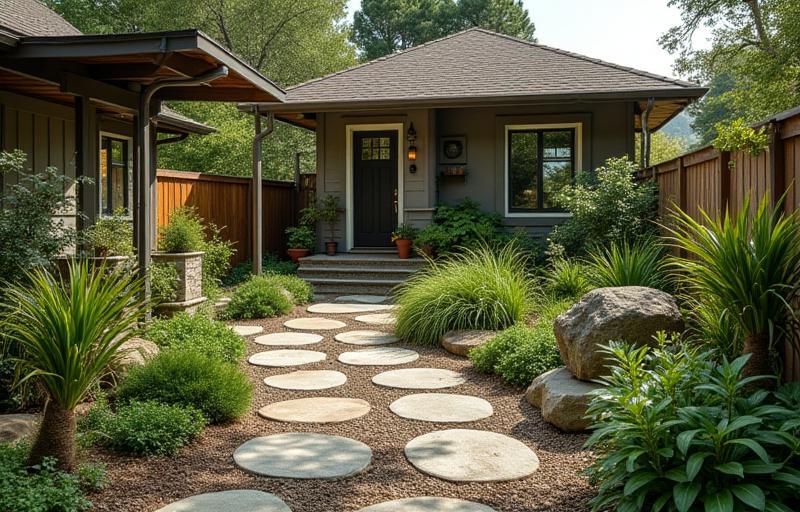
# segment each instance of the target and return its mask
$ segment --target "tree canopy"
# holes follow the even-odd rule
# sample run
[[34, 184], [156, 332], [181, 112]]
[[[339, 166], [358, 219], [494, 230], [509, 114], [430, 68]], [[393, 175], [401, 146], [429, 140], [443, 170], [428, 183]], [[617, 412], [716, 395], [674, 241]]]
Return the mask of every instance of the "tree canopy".
[[363, 60], [371, 60], [402, 50], [472, 27], [480, 27], [528, 40], [534, 41], [535, 28], [521, 0], [362, 0], [361, 9], [355, 13], [351, 40], [356, 45]]

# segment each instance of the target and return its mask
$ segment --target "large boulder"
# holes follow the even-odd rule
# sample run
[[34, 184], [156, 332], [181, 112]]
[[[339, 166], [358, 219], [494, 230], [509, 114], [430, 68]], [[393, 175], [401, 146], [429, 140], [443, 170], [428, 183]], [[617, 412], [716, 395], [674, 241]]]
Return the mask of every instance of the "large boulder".
[[499, 334], [495, 331], [485, 330], [451, 330], [442, 336], [440, 342], [443, 348], [449, 352], [458, 355], [466, 357], [471, 349], [475, 348], [484, 344]]
[[556, 318], [554, 322], [554, 331], [561, 356], [567, 367], [577, 378], [584, 380], [594, 380], [607, 373], [605, 354], [601, 353], [598, 346], [607, 344], [611, 341], [624, 341], [636, 344], [654, 344], [653, 336], [660, 331], [670, 332], [683, 332], [684, 322], [676, 302], [672, 296], [662, 291], [645, 287], [615, 287], [594, 289], [588, 293], [566, 312]]
[[589, 426], [589, 421], [584, 418], [591, 398], [588, 393], [602, 386], [579, 380], [572, 375], [567, 368], [562, 367], [546, 372], [535, 379], [527, 390], [526, 397], [527, 401], [540, 409], [544, 420], [563, 430], [572, 432], [586, 430]]
[[116, 370], [125, 373], [130, 367], [143, 365], [149, 359], [158, 354], [160, 349], [154, 342], [141, 338], [133, 337], [121, 345], [120, 350], [123, 354], [117, 363]]

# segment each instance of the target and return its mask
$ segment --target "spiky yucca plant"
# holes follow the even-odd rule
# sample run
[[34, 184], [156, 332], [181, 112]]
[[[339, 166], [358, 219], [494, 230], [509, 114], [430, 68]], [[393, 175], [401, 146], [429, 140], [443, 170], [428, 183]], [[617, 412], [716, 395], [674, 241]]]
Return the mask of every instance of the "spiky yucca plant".
[[58, 278], [41, 268], [29, 271], [23, 280], [10, 286], [3, 297], [3, 327], [9, 337], [19, 345], [21, 351], [16, 359], [18, 383], [33, 382], [45, 392], [47, 400], [38, 435], [29, 455], [29, 465], [37, 465], [48, 455], [57, 458], [59, 468], [72, 472], [76, 467], [75, 433], [76, 429], [75, 408], [99, 380], [107, 375], [122, 355], [120, 348], [133, 334], [139, 320], [146, 311], [146, 305], [140, 298], [141, 282], [122, 270], [112, 271], [104, 266], [90, 268], [86, 261], [73, 261], [69, 263], [67, 278]]
[[626, 241], [618, 242], [613, 242], [610, 247], [597, 249], [590, 254], [589, 261], [589, 280], [596, 287], [642, 286], [669, 291], [671, 283], [664, 262], [664, 251], [658, 240], [654, 238], [648, 237], [631, 242]]
[[743, 352], [753, 354], [745, 368], [745, 375], [771, 374], [770, 354], [779, 341], [792, 339], [785, 330], [796, 319], [794, 302], [800, 292], [800, 215], [797, 211], [789, 215], [783, 213], [783, 198], [774, 206], [766, 195], [753, 215], [750, 210], [750, 201], [746, 200], [736, 215], [727, 213], [717, 220], [701, 210], [701, 218], [698, 222], [684, 212], [678, 211], [675, 215], [674, 227], [668, 227], [674, 244], [687, 252], [687, 257], [674, 257], [672, 266], [687, 285], [689, 294], [698, 297], [709, 296], [739, 325], [744, 336]]

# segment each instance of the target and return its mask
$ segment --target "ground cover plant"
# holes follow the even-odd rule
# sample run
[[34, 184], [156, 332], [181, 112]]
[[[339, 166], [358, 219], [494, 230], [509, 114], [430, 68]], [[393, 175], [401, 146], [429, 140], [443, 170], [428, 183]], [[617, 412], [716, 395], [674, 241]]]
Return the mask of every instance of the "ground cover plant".
[[201, 353], [213, 358], [228, 362], [235, 362], [241, 359], [245, 354], [245, 343], [243, 338], [235, 333], [223, 323], [203, 314], [190, 315], [182, 311], [171, 318], [154, 320], [147, 328], [144, 336], [165, 350], [193, 351]]
[[673, 290], [672, 284], [666, 264], [664, 250], [658, 239], [646, 237], [631, 242], [626, 240], [613, 242], [607, 247], [599, 247], [593, 250], [589, 256], [587, 274], [589, 280], [593, 287], [643, 286], [658, 289], [669, 292]]
[[708, 352], [684, 345], [668, 346], [662, 336], [660, 348], [634, 347], [614, 342], [606, 349], [612, 361], [611, 375], [603, 379], [607, 387], [596, 391], [588, 412], [593, 421], [593, 433], [586, 445], [595, 451], [596, 460], [589, 469], [589, 475], [598, 486], [598, 496], [590, 502], [594, 511], [662, 510], [720, 512], [759, 510], [789, 512], [800, 507], [800, 460], [798, 456], [800, 436], [800, 388], [795, 383], [774, 393], [751, 388], [756, 377], [743, 377], [743, 370], [750, 355], [715, 362]]
[[293, 308], [293, 299], [287, 295], [287, 290], [265, 276], [253, 276], [250, 280], [240, 285], [231, 296], [231, 300], [226, 308], [224, 314], [227, 319], [248, 319], [272, 317], [288, 313]]
[[526, 271], [524, 258], [515, 253], [513, 244], [499, 250], [493, 250], [485, 246], [433, 262], [429, 267], [419, 271], [399, 287], [396, 297], [397, 313], [396, 334], [409, 342], [430, 345], [436, 344], [444, 333], [453, 329], [474, 329], [497, 330], [506, 328], [524, 319], [530, 306], [533, 281]]
[[157, 401], [166, 404], [175, 404], [200, 410], [209, 423], [215, 424], [232, 421], [240, 417], [248, 410], [252, 396], [252, 387], [244, 373], [235, 365], [195, 352], [166, 351], [153, 358], [143, 366], [132, 369], [116, 390], [115, 397], [118, 403]]

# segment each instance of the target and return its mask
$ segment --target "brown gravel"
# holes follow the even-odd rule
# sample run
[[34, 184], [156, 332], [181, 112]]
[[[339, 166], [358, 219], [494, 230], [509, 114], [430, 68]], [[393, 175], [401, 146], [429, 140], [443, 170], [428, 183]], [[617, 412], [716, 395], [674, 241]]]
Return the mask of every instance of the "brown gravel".
[[[306, 365], [301, 369], [336, 369], [348, 375], [348, 382], [343, 386], [321, 391], [288, 391], [269, 388], [261, 382], [264, 377], [294, 370], [290, 368], [264, 368], [241, 363], [256, 387], [251, 412], [236, 424], [207, 428], [200, 439], [174, 457], [135, 458], [97, 451], [85, 455], [89, 460], [106, 462], [112, 484], [103, 491], [90, 497], [97, 510], [120, 511], [153, 511], [173, 501], [201, 493], [237, 489], [253, 489], [274, 493], [284, 500], [294, 512], [351, 512], [372, 504], [405, 497], [434, 496], [466, 499], [492, 506], [501, 512], [548, 511], [576, 512], [588, 510], [586, 503], [593, 495], [592, 489], [580, 472], [591, 461], [591, 453], [581, 448], [587, 436], [562, 433], [543, 421], [539, 412], [525, 401], [522, 390], [503, 385], [498, 378], [477, 373], [466, 359], [454, 356], [439, 348], [414, 347], [422, 356], [414, 363], [393, 367], [356, 367], [336, 362], [337, 355], [354, 347], [333, 341], [333, 336], [339, 332], [364, 329], [364, 325], [353, 320], [355, 314], [323, 316], [344, 320], [349, 326], [338, 331], [324, 331], [325, 341], [306, 347], [328, 353], [327, 361]], [[439, 424], [401, 419], [389, 411], [389, 404], [399, 397], [421, 391], [380, 388], [371, 383], [372, 376], [386, 370], [411, 367], [434, 367], [464, 372], [468, 379], [467, 384], [439, 391], [481, 396], [494, 406], [494, 415], [486, 419], [457, 426], [492, 431], [512, 436], [528, 444], [541, 460], [540, 469], [528, 478], [513, 482], [455, 484], [424, 475], [413, 468], [404, 458], [403, 447], [414, 437], [436, 430], [455, 428], [452, 424]], [[373, 463], [364, 473], [342, 480], [334, 481], [277, 479], [255, 476], [238, 469], [231, 455], [239, 445], [252, 438], [291, 431], [307, 431], [344, 436], [364, 442], [373, 450]], [[365, 416], [348, 422], [323, 425], [295, 425], [266, 420], [256, 415], [258, 409], [272, 402], [311, 396], [334, 396], [366, 399], [372, 406], [372, 411]], [[281, 318], [235, 323], [263, 325], [266, 333], [283, 331], [282, 323], [289, 317], [312, 316], [299, 306], [289, 315]], [[249, 341], [248, 356], [266, 348]]]

